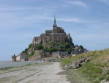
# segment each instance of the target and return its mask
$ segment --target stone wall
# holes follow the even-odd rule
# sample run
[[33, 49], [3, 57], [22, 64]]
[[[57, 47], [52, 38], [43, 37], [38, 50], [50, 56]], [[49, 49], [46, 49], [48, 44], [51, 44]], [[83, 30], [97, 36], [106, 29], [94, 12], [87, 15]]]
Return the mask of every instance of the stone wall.
[[21, 56], [17, 56], [16, 59], [16, 61], [21, 61], [20, 58], [21, 60]]
[[43, 55], [43, 51], [41, 50], [36, 50], [33, 56], [31, 57], [29, 57], [29, 61], [33, 61], [39, 59], [41, 59]]

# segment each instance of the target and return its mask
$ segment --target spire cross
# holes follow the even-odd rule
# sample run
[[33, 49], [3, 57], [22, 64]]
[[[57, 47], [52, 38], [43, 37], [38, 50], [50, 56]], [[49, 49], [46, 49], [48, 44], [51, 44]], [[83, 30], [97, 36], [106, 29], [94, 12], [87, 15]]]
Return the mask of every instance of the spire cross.
[[56, 27], [57, 26], [56, 21], [55, 15], [54, 17], [54, 22], [53, 27]]
[[54, 24], [56, 24], [56, 19], [54, 15]]

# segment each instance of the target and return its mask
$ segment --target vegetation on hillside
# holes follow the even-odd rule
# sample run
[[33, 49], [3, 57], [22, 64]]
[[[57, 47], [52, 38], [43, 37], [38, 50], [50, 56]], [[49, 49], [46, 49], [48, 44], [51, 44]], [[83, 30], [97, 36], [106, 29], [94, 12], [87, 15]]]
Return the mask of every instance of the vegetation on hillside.
[[43, 46], [41, 44], [37, 44], [35, 47], [35, 50], [39, 50], [43, 49]]
[[[35, 52], [34, 52], [36, 50], [42, 50], [46, 52], [50, 52], [61, 51], [67, 51], [70, 55], [71, 52], [74, 48], [74, 44], [66, 43], [68, 42], [64, 43], [58, 43], [48, 42], [48, 45], [47, 43], [45, 47], [44, 47], [40, 44], [35, 45], [37, 46], [32, 46], [32, 44], [29, 45], [28, 48], [27, 48], [23, 51], [21, 52], [27, 54], [29, 56], [33, 56]], [[30, 54], [28, 53], [29, 49], [31, 49], [34, 48], [34, 50], [34, 51], [30, 51], [32, 52]]]
[[71, 44], [67, 42], [63, 43], [57, 43], [49, 42], [46, 46], [44, 50], [48, 52], [59, 51], [66, 51], [70, 54], [74, 47], [74, 44]]
[[82, 65], [82, 67], [80, 67], [80, 68], [76, 70], [72, 69], [72, 71], [74, 71], [80, 75], [81, 76], [89, 80], [90, 81], [92, 82], [90, 83], [100, 83], [100, 81], [104, 80], [109, 81], [109, 49], [105, 49], [107, 50], [100, 51], [96, 51], [84, 53], [77, 56], [68, 57], [63, 59], [62, 58], [62, 62], [65, 66], [65, 64], [69, 64], [72, 63], [72, 62], [77, 60], [81, 58], [79, 57], [86, 57], [84, 58], [91, 57], [92, 57], [92, 60]]

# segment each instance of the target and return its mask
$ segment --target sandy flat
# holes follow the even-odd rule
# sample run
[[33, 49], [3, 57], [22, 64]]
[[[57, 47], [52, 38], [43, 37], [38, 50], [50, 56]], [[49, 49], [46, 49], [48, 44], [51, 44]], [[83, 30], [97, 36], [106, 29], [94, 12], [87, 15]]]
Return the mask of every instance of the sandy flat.
[[67, 81], [66, 76], [64, 74], [60, 74], [58, 73], [63, 72], [63, 70], [60, 66], [60, 63], [56, 62], [48, 64], [41, 65], [41, 64], [39, 65], [35, 64], [37, 65], [33, 65], [22, 67], [20, 67], [12, 69], [7, 70], [3, 71], [5, 70], [0, 70], [0, 83], [69, 83], [69, 81]]

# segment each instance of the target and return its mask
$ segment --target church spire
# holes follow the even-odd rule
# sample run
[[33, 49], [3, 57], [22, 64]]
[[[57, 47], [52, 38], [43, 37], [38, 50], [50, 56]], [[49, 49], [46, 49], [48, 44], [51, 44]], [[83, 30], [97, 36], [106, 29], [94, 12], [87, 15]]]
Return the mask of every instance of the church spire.
[[57, 26], [56, 21], [55, 15], [54, 17], [54, 22], [53, 27], [56, 27]]

